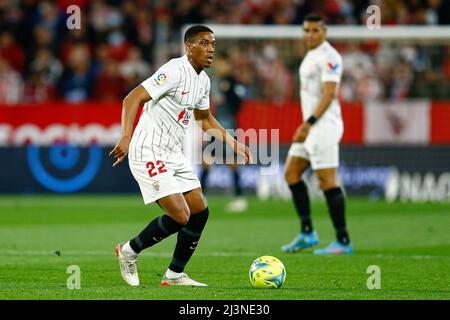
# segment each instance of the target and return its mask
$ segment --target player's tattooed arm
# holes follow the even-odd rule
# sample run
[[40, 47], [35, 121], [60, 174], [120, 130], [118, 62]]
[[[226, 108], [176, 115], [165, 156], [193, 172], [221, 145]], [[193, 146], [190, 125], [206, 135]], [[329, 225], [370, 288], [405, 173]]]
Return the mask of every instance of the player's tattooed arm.
[[205, 110], [194, 109], [194, 116], [196, 120], [200, 122], [202, 130], [212, 136], [224, 141], [232, 147], [235, 153], [243, 156], [243, 160], [241, 164], [246, 164], [254, 162], [249, 148], [245, 145], [239, 142], [230, 135], [211, 114], [209, 109]]
[[134, 89], [124, 98], [123, 103], [121, 120], [122, 132], [121, 136], [119, 140], [114, 148], [108, 155], [112, 156], [117, 159], [113, 166], [113, 167], [117, 167], [125, 158], [128, 152], [129, 146], [132, 136], [133, 131], [133, 127], [137, 112], [141, 104], [151, 100], [151, 98], [146, 89], [141, 85], [139, 85]]
[[[337, 83], [333, 82], [322, 82], [322, 95], [316, 108], [312, 115], [318, 120], [327, 109], [330, 105], [333, 100], [336, 96], [336, 91]], [[294, 134], [293, 139], [294, 142], [304, 142], [309, 134], [310, 129], [312, 125], [304, 119], [303, 123], [297, 128]]]

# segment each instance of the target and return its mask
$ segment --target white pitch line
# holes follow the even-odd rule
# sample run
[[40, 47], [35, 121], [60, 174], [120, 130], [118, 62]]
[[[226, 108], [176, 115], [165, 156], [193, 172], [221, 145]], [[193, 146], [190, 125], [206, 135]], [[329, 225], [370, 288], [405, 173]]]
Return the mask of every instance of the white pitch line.
[[[354, 257], [368, 257], [384, 259], [399, 259], [422, 260], [445, 259], [450, 259], [450, 256], [415, 255], [395, 255], [354, 253]], [[2, 255], [27, 256], [57, 256], [56, 251], [23, 250], [6, 250], [2, 251]], [[115, 256], [114, 250], [106, 251], [64, 251], [59, 251], [61, 256]], [[251, 252], [211, 252], [207, 253], [197, 253], [197, 255], [202, 256], [232, 257], [235, 256], [258, 256], [263, 255], [263, 253]], [[141, 256], [158, 257], [172, 257], [172, 252], [145, 252], [140, 254]], [[300, 257], [301, 253], [295, 255]]]
[[[59, 251], [61, 256], [115, 256], [114, 249], [110, 252], [104, 251]], [[57, 256], [56, 251], [30, 251], [10, 250], [6, 250], [1, 253], [5, 255], [15, 255], [38, 256]], [[197, 255], [204, 256], [225, 256], [223, 257], [231, 256], [253, 256], [259, 253], [243, 252], [232, 253], [230, 252], [211, 252], [209, 253], [200, 253]], [[167, 257], [171, 257], [173, 253], [151, 252], [140, 253], [140, 256]]]

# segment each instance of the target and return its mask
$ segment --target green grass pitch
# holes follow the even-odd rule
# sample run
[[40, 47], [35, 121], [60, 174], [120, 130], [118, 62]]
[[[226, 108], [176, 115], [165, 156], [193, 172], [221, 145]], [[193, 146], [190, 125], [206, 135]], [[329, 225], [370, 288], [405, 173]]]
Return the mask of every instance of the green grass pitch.
[[[251, 197], [249, 211], [242, 214], [226, 214], [223, 209], [228, 198], [209, 197], [210, 218], [198, 248], [186, 269], [190, 277], [210, 285], [204, 288], [176, 287], [161, 287], [159, 282], [170, 261], [176, 238], [171, 237], [140, 255], [138, 266], [141, 284], [139, 288], [128, 287], [121, 278], [114, 251], [115, 244], [134, 236], [155, 217], [161, 213], [156, 205], [145, 207], [139, 195], [74, 195], [70, 196], [0, 196], [0, 299], [220, 299], [443, 299], [450, 299], [450, 204], [418, 204], [373, 202], [363, 199], [348, 198], [347, 207], [348, 224], [355, 254], [345, 256], [314, 256], [311, 250], [294, 254], [286, 254], [280, 251], [280, 246], [290, 241], [299, 229], [291, 201], [260, 201]], [[251, 288], [248, 273], [251, 262], [260, 255], [274, 255], [285, 264], [287, 272], [286, 282], [281, 289], [259, 290]], [[333, 240], [333, 230], [324, 202], [317, 201], [312, 204], [314, 226], [318, 232], [322, 246]], [[80, 266], [81, 274], [81, 289], [69, 290], [66, 284], [69, 274], [66, 269], [72, 265]], [[381, 289], [368, 290], [367, 284], [369, 265], [378, 265], [381, 271]]]

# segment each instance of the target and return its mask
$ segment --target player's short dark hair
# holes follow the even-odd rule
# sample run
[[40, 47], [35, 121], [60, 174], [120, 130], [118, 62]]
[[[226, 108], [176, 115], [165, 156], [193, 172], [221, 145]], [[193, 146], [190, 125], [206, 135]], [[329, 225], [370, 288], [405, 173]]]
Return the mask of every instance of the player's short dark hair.
[[213, 31], [209, 28], [204, 25], [194, 25], [187, 29], [184, 35], [184, 42], [188, 42], [192, 41], [195, 36], [199, 33], [204, 32], [208, 32], [213, 33]]
[[304, 19], [305, 22], [319, 22], [323, 25], [325, 25], [325, 21], [323, 16], [319, 14], [315, 13], [309, 13]]

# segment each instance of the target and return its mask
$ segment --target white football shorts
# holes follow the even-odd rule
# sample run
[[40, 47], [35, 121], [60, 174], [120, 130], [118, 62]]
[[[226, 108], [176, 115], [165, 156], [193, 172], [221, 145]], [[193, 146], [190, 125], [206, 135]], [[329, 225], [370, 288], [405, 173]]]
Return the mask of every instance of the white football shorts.
[[146, 205], [154, 202], [159, 199], [172, 194], [183, 193], [193, 190], [201, 186], [200, 182], [189, 161], [181, 153], [175, 157], [168, 160], [161, 160], [149, 159], [143, 162], [139, 161], [129, 160], [130, 169], [140, 188], [143, 199]]
[[342, 126], [332, 126], [328, 125], [326, 126], [322, 126], [312, 127], [306, 140], [302, 143], [293, 142], [288, 152], [288, 156], [303, 158], [310, 162], [312, 170], [315, 170], [331, 168], [337, 168], [339, 165], [339, 144], [343, 133]]

